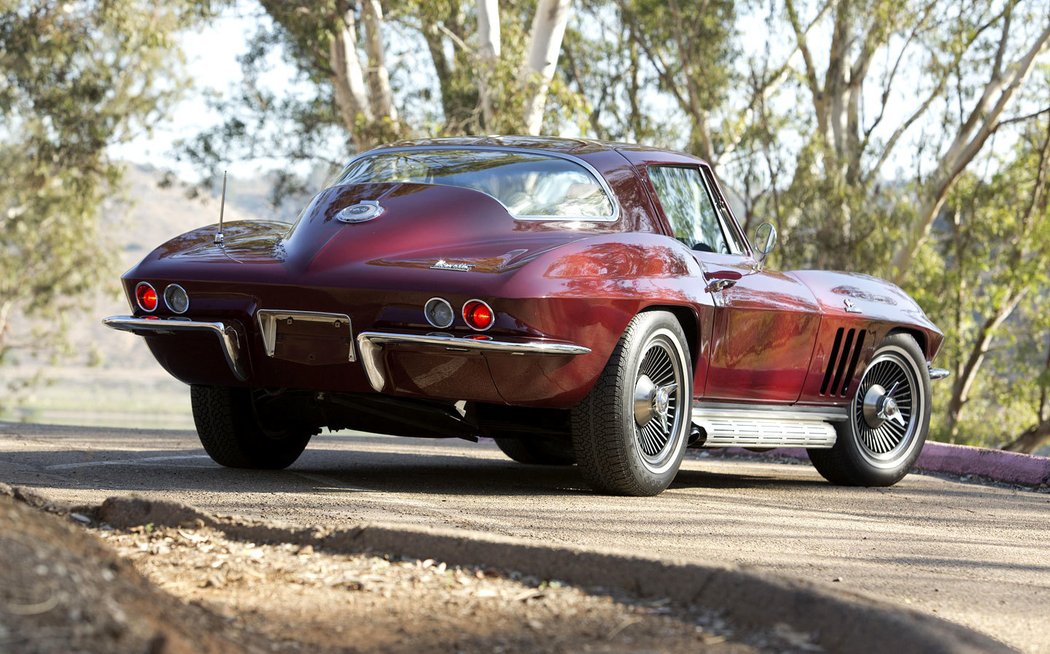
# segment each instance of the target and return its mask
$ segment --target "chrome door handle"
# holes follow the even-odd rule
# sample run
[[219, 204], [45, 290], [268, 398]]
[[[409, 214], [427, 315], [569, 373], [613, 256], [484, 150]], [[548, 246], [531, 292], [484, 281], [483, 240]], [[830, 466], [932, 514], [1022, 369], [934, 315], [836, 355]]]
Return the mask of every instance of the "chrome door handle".
[[714, 280], [707, 285], [705, 289], [707, 292], [714, 293], [720, 292], [735, 285], [737, 280], [721, 278]]

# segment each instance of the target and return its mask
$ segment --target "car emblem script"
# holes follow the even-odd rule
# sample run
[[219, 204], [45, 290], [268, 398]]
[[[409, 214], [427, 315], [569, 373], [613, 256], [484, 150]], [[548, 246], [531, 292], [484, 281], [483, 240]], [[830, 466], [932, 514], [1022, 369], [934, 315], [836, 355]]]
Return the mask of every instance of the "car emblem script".
[[431, 269], [447, 270], [467, 272], [471, 271], [474, 267], [472, 264], [460, 263], [450, 263], [441, 258], [431, 266]]
[[382, 214], [385, 210], [377, 201], [369, 200], [365, 200], [355, 204], [344, 208], [335, 214], [335, 218], [341, 222], [348, 223], [356, 223], [365, 222], [376, 218]]
[[855, 303], [850, 298], [844, 299], [845, 311], [851, 313], [861, 313], [861, 310], [855, 307]]

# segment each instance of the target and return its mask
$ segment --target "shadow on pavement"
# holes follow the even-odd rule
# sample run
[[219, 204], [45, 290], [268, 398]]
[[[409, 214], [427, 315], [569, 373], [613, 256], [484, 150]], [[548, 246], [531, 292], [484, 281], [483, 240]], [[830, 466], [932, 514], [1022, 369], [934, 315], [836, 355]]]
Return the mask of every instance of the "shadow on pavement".
[[[575, 467], [528, 466], [493, 458], [451, 454], [446, 451], [428, 452], [425, 443], [418, 446], [418, 452], [308, 448], [296, 464], [283, 471], [229, 469], [214, 464], [201, 448], [103, 449], [21, 450], [0, 453], [0, 465], [7, 469], [4, 481], [17, 485], [115, 491], [182, 490], [208, 492], [300, 493], [305, 492], [386, 492], [483, 496], [537, 496], [588, 495], [592, 493]], [[779, 478], [760, 474], [731, 474], [682, 469], [670, 489], [807, 488], [823, 484], [821, 480]], [[686, 461], [691, 468], [699, 464]]]

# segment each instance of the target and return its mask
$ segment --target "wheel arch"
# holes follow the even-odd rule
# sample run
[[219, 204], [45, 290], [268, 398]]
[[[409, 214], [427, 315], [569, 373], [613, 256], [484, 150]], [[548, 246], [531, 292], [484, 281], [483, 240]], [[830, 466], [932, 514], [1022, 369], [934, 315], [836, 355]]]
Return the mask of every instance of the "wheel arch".
[[679, 323], [685, 333], [691, 362], [694, 373], [699, 362], [701, 339], [699, 318], [694, 309], [681, 305], [667, 305], [655, 304], [644, 307], [639, 313], [658, 311], [665, 311], [672, 314]]
[[914, 338], [920, 350], [925, 358], [929, 361], [931, 357], [928, 348], [928, 342], [927, 335], [921, 330], [902, 326], [900, 327], [895, 327], [889, 330], [886, 335], [888, 337], [897, 334], [905, 334]]

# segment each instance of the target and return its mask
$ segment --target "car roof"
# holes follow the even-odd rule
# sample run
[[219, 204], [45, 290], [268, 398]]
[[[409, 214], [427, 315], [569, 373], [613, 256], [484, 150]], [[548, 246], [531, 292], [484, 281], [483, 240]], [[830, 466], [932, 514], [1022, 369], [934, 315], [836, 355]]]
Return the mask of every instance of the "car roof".
[[664, 159], [679, 160], [683, 157], [697, 159], [691, 155], [670, 150], [634, 144], [583, 138], [575, 138], [509, 135], [505, 136], [492, 135], [488, 136], [453, 137], [408, 140], [382, 145], [375, 149], [446, 146], [459, 147], [479, 146], [524, 149], [583, 157], [604, 151], [617, 151], [623, 153], [644, 153], [643, 158], [653, 161]]

